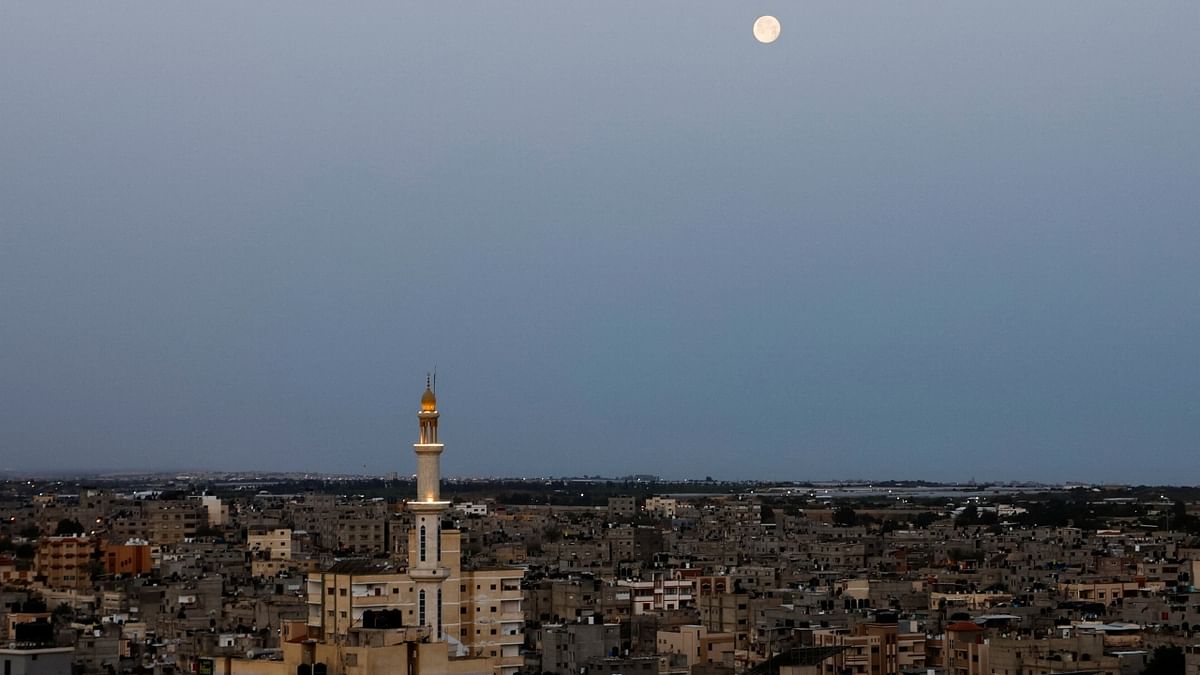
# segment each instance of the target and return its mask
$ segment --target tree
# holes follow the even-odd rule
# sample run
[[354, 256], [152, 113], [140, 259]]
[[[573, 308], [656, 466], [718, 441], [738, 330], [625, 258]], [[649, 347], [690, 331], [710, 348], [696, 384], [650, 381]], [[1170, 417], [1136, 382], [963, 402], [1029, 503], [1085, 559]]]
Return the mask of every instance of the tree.
[[940, 518], [934, 512], [924, 511], [916, 515], [913, 521], [914, 526], [919, 529], [926, 529]]
[[760, 511], [760, 522], [766, 523], [770, 523], [774, 522], [774, 515], [775, 513], [773, 508], [770, 504], [762, 503]]
[[224, 533], [222, 529], [218, 527], [214, 527], [207, 524], [197, 526], [195, 533], [196, 537], [215, 537], [217, 538], [222, 537]]
[[69, 519], [63, 518], [58, 523], [55, 532], [55, 536], [72, 536], [82, 534], [85, 530], [81, 523], [76, 519]]
[[980, 522], [979, 510], [974, 504], [970, 504], [959, 514], [955, 520], [956, 527], [964, 527], [976, 525]]
[[1141, 675], [1176, 675], [1185, 672], [1185, 658], [1182, 648], [1177, 646], [1169, 646], [1167, 647], [1159, 647], [1154, 650], [1152, 657]]
[[840, 506], [833, 512], [833, 523], [838, 526], [842, 526], [847, 527], [856, 525], [858, 522], [858, 516], [852, 507], [848, 506]]
[[58, 624], [64, 624], [70, 622], [74, 616], [74, 610], [71, 605], [64, 602], [57, 605], [52, 612], [54, 622]]

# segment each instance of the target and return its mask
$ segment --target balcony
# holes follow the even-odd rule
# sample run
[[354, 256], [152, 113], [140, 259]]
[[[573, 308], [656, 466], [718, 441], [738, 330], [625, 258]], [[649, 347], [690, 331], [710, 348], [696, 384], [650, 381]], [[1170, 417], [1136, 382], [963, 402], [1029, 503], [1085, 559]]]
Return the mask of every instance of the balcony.
[[501, 667], [520, 667], [524, 665], [524, 658], [519, 655], [515, 656], [511, 656], [491, 657], [491, 658], [495, 664]]

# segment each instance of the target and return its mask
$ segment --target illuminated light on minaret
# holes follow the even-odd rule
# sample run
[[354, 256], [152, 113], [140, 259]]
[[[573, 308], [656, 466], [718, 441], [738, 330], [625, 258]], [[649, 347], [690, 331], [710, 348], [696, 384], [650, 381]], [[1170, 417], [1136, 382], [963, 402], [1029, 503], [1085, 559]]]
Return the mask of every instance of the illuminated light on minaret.
[[438, 414], [436, 397], [428, 376], [427, 386], [422, 396], [418, 416], [420, 428], [418, 442], [413, 445], [417, 460], [417, 498], [408, 505], [414, 514], [415, 544], [410, 550], [409, 576], [413, 579], [417, 596], [417, 624], [430, 628], [431, 640], [443, 641], [442, 618], [442, 587], [451, 570], [441, 564], [441, 522], [450, 502], [440, 501], [440, 457], [444, 446], [438, 442]]

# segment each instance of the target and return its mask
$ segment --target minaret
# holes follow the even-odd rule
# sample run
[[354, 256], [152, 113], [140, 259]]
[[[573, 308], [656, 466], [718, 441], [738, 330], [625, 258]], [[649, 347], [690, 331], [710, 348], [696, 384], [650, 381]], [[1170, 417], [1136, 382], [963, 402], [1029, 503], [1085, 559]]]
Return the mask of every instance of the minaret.
[[409, 576], [413, 579], [417, 597], [417, 623], [430, 628], [431, 640], [439, 641], [443, 640], [442, 619], [442, 587], [451, 570], [441, 564], [441, 520], [450, 503], [440, 500], [440, 457], [444, 446], [438, 442], [437, 432], [439, 415], [435, 395], [427, 377], [427, 386], [422, 396], [420, 410], [418, 414], [420, 429], [418, 442], [414, 444], [417, 461], [417, 496], [408, 506], [414, 514], [414, 546], [410, 548]]

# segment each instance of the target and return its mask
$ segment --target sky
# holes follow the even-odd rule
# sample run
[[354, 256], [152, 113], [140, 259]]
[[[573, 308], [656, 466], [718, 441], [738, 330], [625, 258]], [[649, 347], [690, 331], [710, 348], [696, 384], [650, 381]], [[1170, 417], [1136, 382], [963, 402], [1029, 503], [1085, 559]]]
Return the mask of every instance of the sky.
[[[184, 469], [412, 473], [417, 406], [428, 370], [436, 368], [446, 476], [659, 475], [676, 478], [1009, 480], [1200, 484], [1200, 6], [1196, 2], [678, 1], [62, 3], [0, 0], [0, 470]], [[760, 13], [778, 16], [783, 35], [770, 46], [754, 41], [750, 27]]]

